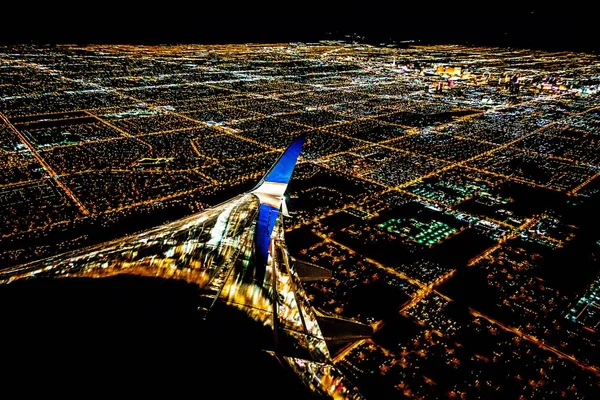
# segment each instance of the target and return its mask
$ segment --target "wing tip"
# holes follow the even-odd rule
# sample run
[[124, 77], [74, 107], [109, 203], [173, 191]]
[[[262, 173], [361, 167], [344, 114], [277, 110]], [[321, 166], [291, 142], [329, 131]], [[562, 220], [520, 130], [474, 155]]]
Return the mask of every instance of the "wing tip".
[[290, 179], [308, 134], [304, 133], [297, 136], [294, 139], [269, 170], [257, 186], [257, 187], [266, 182], [286, 184], [286, 186]]

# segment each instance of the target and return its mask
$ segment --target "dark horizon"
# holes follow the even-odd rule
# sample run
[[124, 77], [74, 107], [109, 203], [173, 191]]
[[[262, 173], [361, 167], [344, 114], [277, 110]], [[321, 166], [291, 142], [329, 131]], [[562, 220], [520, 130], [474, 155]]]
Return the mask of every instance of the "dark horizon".
[[437, 10], [430, 5], [411, 5], [409, 9], [400, 5], [374, 6], [367, 8], [347, 8], [341, 9], [305, 7], [287, 10], [265, 10], [258, 7], [232, 7], [217, 5], [187, 12], [176, 5], [164, 10], [144, 9], [140, 10], [111, 8], [107, 4], [103, 9], [73, 14], [71, 10], [56, 8], [37, 8], [33, 13], [15, 10], [19, 18], [12, 19], [0, 29], [0, 42], [15, 44], [55, 44], [59, 43], [96, 44], [202, 44], [290, 42], [311, 42], [327, 39], [342, 39], [347, 35], [356, 35], [373, 44], [413, 40], [423, 44], [458, 44], [596, 52], [600, 47], [594, 39], [593, 26], [584, 20], [585, 10], [575, 9], [556, 11], [534, 7], [498, 6], [483, 5], [469, 9], [448, 6]]

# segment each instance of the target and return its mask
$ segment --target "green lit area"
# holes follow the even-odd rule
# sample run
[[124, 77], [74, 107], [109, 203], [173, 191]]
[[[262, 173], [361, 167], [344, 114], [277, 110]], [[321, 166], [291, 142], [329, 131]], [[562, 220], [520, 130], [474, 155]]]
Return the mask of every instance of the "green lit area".
[[486, 189], [487, 185], [477, 182], [469, 182], [462, 184], [458, 184], [453, 182], [440, 181], [436, 182], [420, 182], [409, 188], [409, 191], [420, 196], [436, 201], [445, 203], [450, 205], [454, 205], [460, 203], [466, 199], [471, 197], [478, 191]]
[[566, 317], [572, 321], [580, 323], [590, 329], [596, 330], [600, 328], [600, 276], [598, 276], [581, 298], [577, 302], [566, 314]]
[[390, 232], [396, 233], [411, 240], [420, 244], [430, 246], [441, 242], [448, 237], [456, 233], [458, 230], [442, 222], [435, 220], [424, 222], [418, 220], [414, 218], [407, 219], [403, 218], [392, 218], [378, 226]]

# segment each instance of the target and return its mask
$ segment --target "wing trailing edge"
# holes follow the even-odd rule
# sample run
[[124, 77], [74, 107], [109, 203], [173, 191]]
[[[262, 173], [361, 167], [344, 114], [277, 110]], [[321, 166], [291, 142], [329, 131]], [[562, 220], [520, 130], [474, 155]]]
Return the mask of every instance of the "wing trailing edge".
[[324, 336], [324, 338], [328, 344], [335, 343], [347, 343], [369, 338], [373, 335], [373, 328], [369, 326], [356, 321], [336, 316], [317, 315], [317, 319]]

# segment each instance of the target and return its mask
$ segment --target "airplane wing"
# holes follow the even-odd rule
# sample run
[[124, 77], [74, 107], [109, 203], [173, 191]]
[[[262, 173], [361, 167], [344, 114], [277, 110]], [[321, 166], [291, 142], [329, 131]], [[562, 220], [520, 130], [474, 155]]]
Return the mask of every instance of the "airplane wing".
[[105, 243], [38, 261], [0, 272], [0, 283], [39, 276], [58, 278], [71, 277], [88, 277], [99, 278], [123, 274], [183, 280], [199, 287], [199, 311], [208, 322], [220, 320], [212, 315], [221, 310], [232, 310], [248, 321], [244, 326], [256, 327], [259, 345], [276, 356], [283, 364], [289, 366], [313, 392], [331, 397], [357, 399], [362, 397], [335, 368], [316, 314], [308, 301], [293, 259], [288, 253], [285, 241], [281, 208], [284, 194], [302, 148], [305, 138], [301, 136], [295, 139], [255, 188], [213, 208], [149, 230]]

